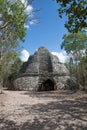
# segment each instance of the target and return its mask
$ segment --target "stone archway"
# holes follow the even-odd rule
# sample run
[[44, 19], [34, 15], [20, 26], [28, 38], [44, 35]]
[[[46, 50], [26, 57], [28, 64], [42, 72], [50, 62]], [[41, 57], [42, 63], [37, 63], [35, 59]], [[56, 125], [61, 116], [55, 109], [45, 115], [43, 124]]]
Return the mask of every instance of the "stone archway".
[[49, 79], [47, 79], [47, 80], [43, 82], [39, 88], [39, 91], [50, 91], [54, 90], [54, 81], [53, 81]]

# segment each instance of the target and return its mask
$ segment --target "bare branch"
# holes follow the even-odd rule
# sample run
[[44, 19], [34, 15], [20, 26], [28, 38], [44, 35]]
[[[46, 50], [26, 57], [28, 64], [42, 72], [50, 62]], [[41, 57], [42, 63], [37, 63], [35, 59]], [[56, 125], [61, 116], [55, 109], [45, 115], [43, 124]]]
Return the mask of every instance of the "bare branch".
[[10, 22], [6, 22], [4, 25], [0, 26], [0, 29], [3, 29], [7, 27], [9, 23]]

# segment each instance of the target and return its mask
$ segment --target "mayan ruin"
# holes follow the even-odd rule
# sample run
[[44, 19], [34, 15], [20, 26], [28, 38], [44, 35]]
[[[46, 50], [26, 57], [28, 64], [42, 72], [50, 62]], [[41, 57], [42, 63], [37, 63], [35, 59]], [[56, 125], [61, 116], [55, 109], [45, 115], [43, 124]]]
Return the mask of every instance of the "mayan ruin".
[[53, 55], [44, 47], [40, 47], [34, 54], [35, 55], [31, 55], [26, 63], [24, 63], [21, 69], [19, 74], [15, 80], [14, 81], [14, 85], [16, 89], [21, 90], [29, 90], [42, 91], [46, 91], [62, 89], [74, 89], [78, 87], [77, 83], [73, 80], [71, 78], [69, 72], [65, 66], [59, 61], [58, 57]]

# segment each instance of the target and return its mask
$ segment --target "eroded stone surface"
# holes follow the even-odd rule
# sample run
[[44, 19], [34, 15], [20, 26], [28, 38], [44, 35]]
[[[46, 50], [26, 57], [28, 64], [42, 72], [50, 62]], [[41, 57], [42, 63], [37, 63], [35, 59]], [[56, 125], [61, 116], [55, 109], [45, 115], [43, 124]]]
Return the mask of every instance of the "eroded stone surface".
[[45, 47], [42, 47], [38, 49], [39, 50], [35, 52], [34, 55], [30, 56], [27, 62], [25, 63], [24, 64], [18, 76], [14, 81], [14, 86], [16, 89], [23, 90], [28, 90], [45, 91], [61, 89], [73, 89], [78, 88], [78, 85], [75, 80], [71, 79], [69, 75], [69, 71], [67, 69], [64, 65], [65, 64], [60, 63], [58, 58], [50, 53]]

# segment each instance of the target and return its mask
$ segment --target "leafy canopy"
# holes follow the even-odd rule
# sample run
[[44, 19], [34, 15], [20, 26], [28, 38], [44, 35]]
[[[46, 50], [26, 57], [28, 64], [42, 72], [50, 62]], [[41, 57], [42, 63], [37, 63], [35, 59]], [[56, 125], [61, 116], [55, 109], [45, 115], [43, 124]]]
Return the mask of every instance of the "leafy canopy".
[[56, 0], [59, 5], [58, 12], [60, 17], [62, 18], [63, 14], [67, 15], [68, 17], [68, 19], [66, 23], [65, 22], [65, 27], [67, 28], [69, 32], [77, 32], [81, 30], [82, 28], [86, 28], [87, 26], [87, 0]]
[[[20, 1], [22, 0], [18, 0], [14, 2], [12, 2], [8, 0], [4, 1], [6, 0], [0, 0], [0, 29], [3, 37], [4, 34], [6, 37], [11, 37], [8, 35], [12, 35], [13, 41], [14, 39], [17, 40], [24, 40], [25, 33], [26, 27], [25, 29], [24, 24], [26, 21], [27, 17], [25, 12], [24, 11], [24, 4]], [[5, 30], [4, 32], [2, 31]]]
[[[28, 14], [26, 14], [25, 7], [26, 9], [29, 3], [30, 2], [33, 0], [25, 0], [24, 4], [23, 2], [22, 4], [22, 0], [0, 0], [0, 75], [2, 79], [7, 76], [10, 72], [11, 65], [14, 63], [18, 55], [18, 52], [20, 48], [19, 47], [19, 40], [24, 41], [25, 36], [26, 32], [26, 30], [25, 23], [26, 23], [28, 18]], [[26, 7], [25, 6], [26, 4]]]
[[64, 35], [63, 39], [64, 39], [61, 45], [61, 49], [64, 49], [67, 53], [73, 55], [71, 56], [81, 57], [83, 54], [85, 50], [86, 52], [87, 46], [87, 37], [86, 33], [82, 32], [77, 32], [79, 33], [69, 33], [68, 35]]

